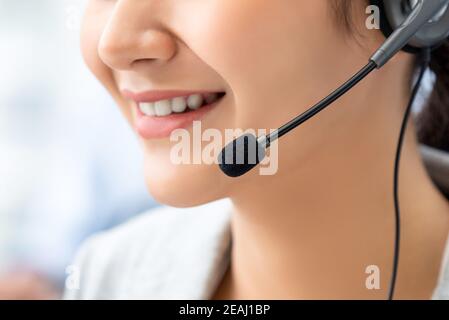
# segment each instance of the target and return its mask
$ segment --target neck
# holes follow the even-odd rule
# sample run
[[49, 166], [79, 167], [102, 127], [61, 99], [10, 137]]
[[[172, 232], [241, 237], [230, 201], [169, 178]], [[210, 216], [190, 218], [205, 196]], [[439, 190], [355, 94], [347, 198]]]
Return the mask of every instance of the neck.
[[[394, 207], [392, 189], [394, 156], [403, 109], [408, 97], [405, 92], [397, 93], [386, 87], [375, 96], [368, 98], [366, 94], [372, 90], [373, 81], [380, 81], [374, 76], [372, 80], [354, 90], [334, 107], [336, 111], [345, 104], [363, 107], [364, 112], [371, 110], [363, 121], [348, 120], [342, 127], [334, 126], [324, 133], [326, 141], [293, 161], [286, 172], [281, 167], [276, 175], [267, 177], [252, 177], [240, 185], [237, 192], [231, 195], [235, 210], [232, 220], [233, 246], [230, 272], [232, 295], [243, 298], [305, 298], [386, 298], [391, 273], [394, 237]], [[435, 284], [447, 231], [447, 217], [441, 214], [448, 207], [430, 181], [421, 162], [412, 124], [411, 123], [404, 143], [400, 177], [400, 191], [403, 227], [400, 265], [397, 292], [406, 298], [409, 291], [428, 298]], [[282, 145], [293, 145], [303, 137], [310, 136], [315, 123], [300, 128], [280, 142], [279, 156], [281, 165], [288, 162], [282, 155], [288, 155], [288, 150], [283, 150]], [[378, 266], [380, 273], [380, 290], [366, 289], [367, 266]], [[420, 277], [423, 282], [417, 287], [410, 288], [412, 277]], [[314, 120], [318, 128], [320, 121], [327, 122], [326, 117], [332, 117], [332, 111]], [[357, 114], [356, 108], [349, 107], [348, 114]], [[412, 269], [404, 263], [413, 264], [417, 267]], [[422, 264], [430, 261], [431, 267]], [[428, 250], [431, 244], [435, 250]]]

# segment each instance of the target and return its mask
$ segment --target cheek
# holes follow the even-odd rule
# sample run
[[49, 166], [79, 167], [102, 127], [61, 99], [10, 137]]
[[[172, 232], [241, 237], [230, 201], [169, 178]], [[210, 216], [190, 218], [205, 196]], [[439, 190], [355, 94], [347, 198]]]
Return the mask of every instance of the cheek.
[[[328, 58], [329, 48], [338, 51], [334, 44], [338, 42], [335, 38], [338, 34], [330, 18], [328, 0], [300, 1], [294, 0], [272, 1], [249, 0], [243, 1], [210, 1], [201, 16], [207, 17], [196, 22], [187, 21], [185, 16], [182, 25], [191, 27], [184, 30], [184, 34], [193, 48], [205, 62], [211, 65], [225, 80], [231, 88], [235, 100], [233, 114], [242, 127], [258, 124], [260, 128], [273, 128], [298, 110], [292, 111], [288, 99], [297, 104], [299, 100], [305, 103], [312, 102], [321, 92], [314, 94], [315, 88], [326, 87], [322, 79], [329, 79], [329, 83], [335, 84], [329, 77], [329, 69], [325, 62]], [[279, 105], [281, 110], [273, 117], [257, 118], [255, 111], [267, 105], [267, 103]], [[302, 93], [297, 90], [304, 85], [309, 85]], [[280, 105], [280, 96], [284, 104]]]
[[99, 80], [121, 107], [121, 111], [131, 124], [132, 116], [129, 109], [120, 94], [117, 88], [113, 73], [101, 60], [98, 54], [98, 46], [105, 26], [108, 20], [110, 8], [96, 7], [95, 1], [92, 1], [87, 7], [83, 18], [80, 37], [81, 52], [84, 60], [87, 66], [95, 76]]
[[88, 5], [85, 12], [82, 23], [80, 42], [82, 55], [86, 64], [95, 76], [103, 83], [109, 83], [112, 79], [111, 74], [107, 67], [102, 63], [98, 55], [98, 46], [106, 20], [102, 18], [101, 12], [92, 5]]

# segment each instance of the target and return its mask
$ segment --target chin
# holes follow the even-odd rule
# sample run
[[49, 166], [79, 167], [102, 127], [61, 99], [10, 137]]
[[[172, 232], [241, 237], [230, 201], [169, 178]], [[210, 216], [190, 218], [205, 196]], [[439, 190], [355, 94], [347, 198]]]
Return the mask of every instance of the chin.
[[183, 208], [198, 206], [204, 204], [227, 197], [225, 190], [226, 182], [226, 178], [221, 173], [218, 166], [201, 164], [202, 165], [176, 165], [166, 161], [161, 161], [154, 155], [145, 155], [144, 169], [145, 183], [150, 194], [158, 203], [174, 207]]

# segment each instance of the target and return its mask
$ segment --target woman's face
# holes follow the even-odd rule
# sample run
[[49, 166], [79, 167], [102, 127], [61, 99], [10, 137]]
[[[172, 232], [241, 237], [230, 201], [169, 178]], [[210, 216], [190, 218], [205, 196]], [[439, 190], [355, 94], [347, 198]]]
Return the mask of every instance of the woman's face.
[[[275, 129], [328, 93], [355, 71], [366, 63], [370, 49], [348, 36], [337, 22], [329, 0], [117, 0], [90, 0], [85, 16], [82, 31], [82, 51], [88, 66], [113, 96], [125, 117], [138, 134], [145, 154], [145, 177], [150, 191], [158, 201], [175, 206], [192, 206], [228, 196], [231, 190], [238, 190], [238, 183], [251, 183], [261, 178], [256, 171], [238, 180], [226, 178], [215, 164], [175, 164], [171, 158], [171, 151], [175, 143], [168, 136], [177, 128], [184, 128], [193, 135], [192, 120], [201, 120], [201, 130], [216, 129], [223, 133], [225, 129]], [[172, 108], [167, 110], [167, 102], [148, 103], [158, 98], [148, 93], [152, 91], [181, 91], [169, 97], [200, 93], [204, 100], [209, 93], [225, 93], [225, 96], [210, 106], [182, 113], [174, 112], [174, 100], [170, 101]], [[313, 124], [302, 130], [309, 130], [307, 142], [294, 136], [284, 141], [279, 151], [281, 165], [279, 173], [287, 169], [324, 138]], [[344, 118], [342, 114], [336, 113], [320, 120], [320, 126], [333, 124]], [[160, 116], [144, 116], [137, 106], [144, 108], [148, 114], [155, 112]], [[190, 109], [195, 109], [195, 99], [202, 100], [198, 97], [190, 97]], [[187, 99], [178, 99], [179, 112], [185, 105]]]

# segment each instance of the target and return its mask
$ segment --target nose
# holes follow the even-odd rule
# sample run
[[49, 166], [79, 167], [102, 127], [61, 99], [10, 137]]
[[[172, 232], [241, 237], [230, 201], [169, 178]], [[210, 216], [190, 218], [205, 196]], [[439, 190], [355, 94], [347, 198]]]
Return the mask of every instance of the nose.
[[120, 0], [116, 2], [103, 31], [98, 46], [98, 53], [101, 60], [112, 69], [119, 70], [132, 70], [140, 62], [167, 62], [175, 56], [177, 49], [176, 41], [172, 35], [162, 27], [162, 24], [158, 15], [161, 11], [161, 1]]

